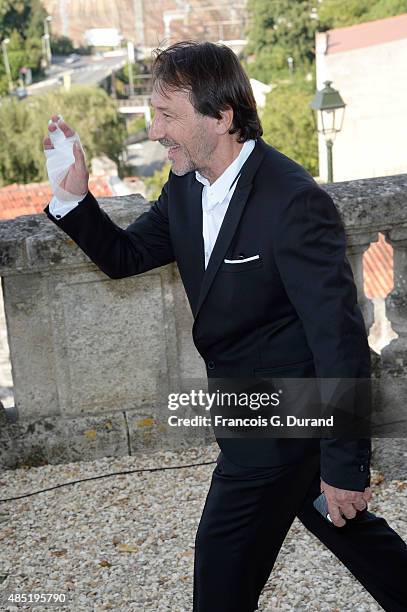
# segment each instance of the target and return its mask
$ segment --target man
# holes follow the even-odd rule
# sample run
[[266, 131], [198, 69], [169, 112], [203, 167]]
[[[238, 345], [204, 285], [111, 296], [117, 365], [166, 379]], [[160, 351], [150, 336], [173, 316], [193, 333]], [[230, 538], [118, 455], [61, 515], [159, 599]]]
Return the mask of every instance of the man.
[[[303, 168], [265, 143], [249, 81], [234, 54], [226, 47], [209, 43], [182, 42], [156, 54], [153, 70], [154, 84], [151, 102], [155, 112], [149, 136], [166, 147], [173, 168], [158, 200], [125, 230], [113, 223], [88, 190], [88, 174], [81, 147], [74, 147], [75, 161], [60, 186], [78, 197], [79, 203], [61, 203], [54, 197], [45, 210], [48, 217], [69, 235], [110, 279], [132, 276], [176, 260], [194, 316], [193, 339], [206, 364], [209, 379], [272, 376], [357, 379], [370, 376], [370, 354], [351, 269], [345, 255], [346, 241], [341, 219], [330, 197]], [[252, 439], [226, 437], [217, 439], [221, 448], [196, 537], [193, 612], [251, 612], [257, 608], [259, 595], [268, 578], [282, 542], [295, 516], [338, 556], [385, 610], [400, 612], [407, 606], [407, 546], [384, 520], [365, 510], [371, 495], [369, 485], [370, 439]], [[312, 505], [321, 490], [325, 492], [332, 524], [320, 515]], [[59, 126], [67, 137], [75, 137], [74, 131], [62, 121]], [[45, 151], [53, 151], [50, 136], [44, 139]], [[327, 591], [333, 588], [327, 576]]]

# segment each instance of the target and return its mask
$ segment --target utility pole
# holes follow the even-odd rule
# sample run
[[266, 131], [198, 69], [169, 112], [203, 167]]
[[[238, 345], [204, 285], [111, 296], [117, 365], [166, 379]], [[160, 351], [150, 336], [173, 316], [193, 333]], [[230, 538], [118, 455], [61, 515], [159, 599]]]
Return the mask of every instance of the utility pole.
[[9, 92], [12, 92], [13, 88], [13, 84], [8, 56], [7, 51], [7, 45], [10, 41], [10, 38], [6, 38], [2, 41], [1, 45], [3, 54], [3, 59], [6, 73], [8, 78], [8, 82]]
[[137, 46], [145, 47], [144, 17], [143, 0], [133, 0], [134, 13], [135, 23], [135, 42]]
[[44, 38], [45, 42], [46, 58], [47, 64], [49, 68], [51, 66], [52, 58], [51, 46], [50, 41], [49, 24], [52, 19], [52, 17], [51, 16], [47, 16], [44, 20]]
[[135, 62], [134, 47], [134, 45], [132, 41], [128, 41], [127, 43], [128, 59], [128, 63], [129, 85], [129, 96], [130, 98], [134, 97], [134, 89], [133, 70], [133, 66]]

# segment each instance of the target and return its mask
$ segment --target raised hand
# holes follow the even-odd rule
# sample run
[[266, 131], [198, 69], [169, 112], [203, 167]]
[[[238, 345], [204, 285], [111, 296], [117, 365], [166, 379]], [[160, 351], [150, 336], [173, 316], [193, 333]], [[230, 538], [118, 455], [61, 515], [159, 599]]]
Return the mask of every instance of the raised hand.
[[[88, 190], [89, 173], [86, 164], [85, 156], [81, 146], [79, 137], [71, 127], [57, 115], [52, 115], [51, 120], [48, 126], [48, 134], [43, 140], [44, 153], [47, 159], [47, 170], [51, 185], [55, 196], [63, 200], [68, 200], [76, 197], [85, 196]], [[63, 135], [62, 138], [55, 141], [55, 147], [52, 141], [51, 135], [57, 131], [57, 123]]]

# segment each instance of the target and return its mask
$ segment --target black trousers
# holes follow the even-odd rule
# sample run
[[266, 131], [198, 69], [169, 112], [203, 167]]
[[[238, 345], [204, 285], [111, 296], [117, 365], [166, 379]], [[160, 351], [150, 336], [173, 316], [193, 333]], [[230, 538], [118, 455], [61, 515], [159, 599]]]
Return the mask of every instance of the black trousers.
[[[280, 548], [295, 517], [336, 555], [387, 612], [407, 612], [407, 545], [384, 519], [366, 510], [359, 513], [343, 527], [339, 528], [329, 523], [314, 509], [312, 502], [320, 493], [320, 453], [305, 457], [303, 462], [270, 468], [240, 467], [228, 460], [221, 451], [218, 457], [196, 536], [195, 551], [193, 612], [254, 612], [258, 607], [259, 596], [271, 572]], [[329, 581], [325, 586], [329, 593]]]

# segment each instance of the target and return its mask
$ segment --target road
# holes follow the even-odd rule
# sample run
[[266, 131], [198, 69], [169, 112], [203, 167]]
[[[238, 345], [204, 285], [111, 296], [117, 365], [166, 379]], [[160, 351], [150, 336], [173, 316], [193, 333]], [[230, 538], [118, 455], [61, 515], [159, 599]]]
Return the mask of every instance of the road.
[[48, 72], [48, 78], [27, 87], [28, 95], [35, 95], [42, 94], [59, 86], [60, 88], [62, 75], [67, 72], [71, 73], [71, 80], [72, 84], [77, 84], [96, 85], [106, 78], [113, 70], [117, 70], [123, 67], [127, 60], [127, 54], [124, 50], [120, 55], [86, 56], [81, 56], [81, 59], [70, 64], [65, 63], [66, 58], [60, 57], [53, 58], [53, 63]]

